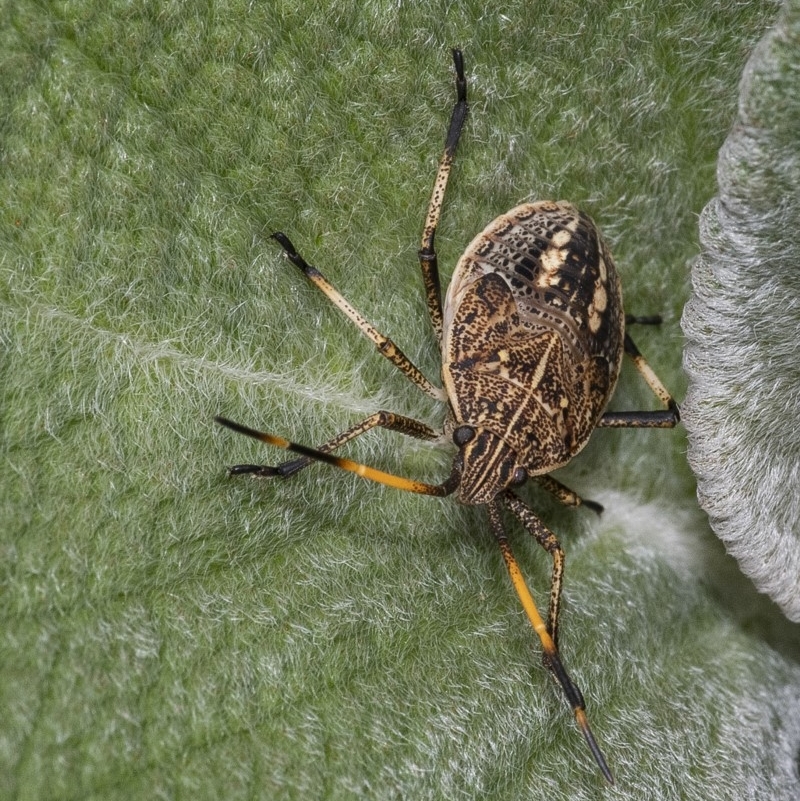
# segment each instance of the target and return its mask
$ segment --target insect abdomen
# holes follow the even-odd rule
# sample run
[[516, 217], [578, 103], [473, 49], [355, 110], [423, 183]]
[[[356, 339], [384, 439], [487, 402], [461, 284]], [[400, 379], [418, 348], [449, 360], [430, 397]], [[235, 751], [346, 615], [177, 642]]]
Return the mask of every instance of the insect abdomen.
[[567, 461], [584, 446], [614, 390], [623, 354], [624, 319], [619, 281], [609, 253], [591, 219], [566, 202], [539, 202], [518, 206], [495, 220], [474, 239], [459, 261], [449, 287], [444, 308], [443, 376], [456, 422], [488, 427], [515, 449], [532, 471], [546, 472]]
[[566, 202], [543, 201], [519, 206], [497, 218], [472, 241], [456, 266], [445, 303], [445, 328], [448, 323], [448, 313], [457, 308], [459, 297], [470, 283], [481, 274], [495, 272], [504, 276], [512, 291], [523, 322], [533, 326], [544, 326], [558, 330], [570, 347], [583, 356], [605, 354], [614, 363], [620, 362], [622, 351], [623, 312], [620, 285], [614, 264], [594, 224], [588, 216]]

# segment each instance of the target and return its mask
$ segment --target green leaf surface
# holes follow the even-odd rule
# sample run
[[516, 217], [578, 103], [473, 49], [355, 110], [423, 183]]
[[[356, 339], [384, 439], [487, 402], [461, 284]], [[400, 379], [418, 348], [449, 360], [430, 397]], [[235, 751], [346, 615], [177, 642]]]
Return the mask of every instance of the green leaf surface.
[[[606, 787], [541, 659], [480, 510], [385, 489], [318, 465], [286, 483], [229, 479], [226, 464], [280, 460], [281, 455], [212, 425], [216, 413], [315, 445], [381, 407], [440, 425], [444, 411], [413, 388], [291, 267], [267, 235], [278, 228], [431, 377], [439, 369], [416, 264], [416, 248], [453, 98], [450, 45], [464, 49], [472, 104], [437, 243], [445, 279], [468, 242], [493, 217], [525, 199], [565, 198], [592, 213], [616, 253], [629, 312], [663, 314], [664, 326], [637, 332], [637, 343], [677, 398], [683, 397], [678, 319], [688, 292], [688, 264], [697, 251], [697, 215], [714, 192], [714, 162], [735, 110], [738, 74], [776, 12], [776, 3], [625, 3], [402, 4], [398, 3], [1, 3], [0, 8], [0, 443], [3, 459], [0, 514], [0, 797], [19, 799], [389, 799], [797, 798], [800, 680], [798, 632], [738, 574], [697, 509], [683, 431], [602, 431], [558, 478], [607, 507], [603, 516], [561, 508], [533, 487], [525, 495], [566, 546], [567, 566], [561, 647], [618, 782]], [[378, 431], [347, 448], [347, 455], [424, 481], [444, 478], [452, 452]], [[515, 530], [515, 547], [539, 602], [545, 606], [550, 568], [546, 554]], [[656, 403], [628, 365], [612, 408], [652, 408]]]

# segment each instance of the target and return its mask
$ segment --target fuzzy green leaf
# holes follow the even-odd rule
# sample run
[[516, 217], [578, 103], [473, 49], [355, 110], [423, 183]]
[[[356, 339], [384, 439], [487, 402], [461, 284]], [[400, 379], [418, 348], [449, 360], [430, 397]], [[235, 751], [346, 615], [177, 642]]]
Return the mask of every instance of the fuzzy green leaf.
[[[229, 479], [226, 464], [280, 460], [281, 455], [212, 425], [216, 413], [314, 445], [382, 407], [440, 425], [443, 411], [403, 380], [291, 267], [266, 235], [278, 228], [432, 378], [438, 367], [416, 263], [419, 234], [454, 94], [448, 47], [464, 48], [472, 105], [437, 242], [445, 278], [469, 240], [493, 217], [527, 198], [568, 198], [592, 213], [618, 257], [629, 312], [664, 315], [662, 328], [637, 332], [637, 343], [677, 398], [683, 395], [678, 318], [687, 293], [687, 265], [696, 251], [696, 216], [714, 192], [714, 162], [735, 107], [738, 75], [777, 4], [645, 3], [625, 3], [408, 4], [404, 3], [1, 3], [0, 8], [0, 210], [0, 446], [3, 458], [0, 535], [0, 797], [23, 799], [279, 799], [796, 798], [800, 673], [797, 631], [761, 599], [725, 557], [696, 505], [682, 431], [600, 431], [560, 479], [607, 507], [604, 514], [562, 509], [532, 488], [526, 495], [568, 551], [562, 649], [618, 783], [608, 790], [540, 660], [538, 647], [513, 594], [481, 511], [385, 489], [317, 465], [286, 483]], [[347, 456], [433, 482], [447, 475], [450, 452], [379, 431], [347, 448]], [[515, 531], [513, 541], [540, 604], [547, 603], [547, 555]], [[626, 368], [613, 408], [655, 407], [634, 371]]]
[[788, 2], [776, 26], [762, 41], [745, 68], [737, 119], [721, 151], [718, 175], [720, 194], [705, 208], [700, 225], [703, 254], [693, 268], [694, 295], [686, 307], [682, 324], [687, 336], [686, 367], [692, 381], [685, 410], [686, 425], [691, 434], [690, 461], [699, 479], [700, 500], [719, 536], [757, 586], [779, 604], [790, 619], [800, 623], [800, 481], [797, 456], [800, 452], [797, 341], [800, 324], [800, 281], [797, 268], [800, 257], [800, 240], [796, 222], [800, 214], [800, 1]]

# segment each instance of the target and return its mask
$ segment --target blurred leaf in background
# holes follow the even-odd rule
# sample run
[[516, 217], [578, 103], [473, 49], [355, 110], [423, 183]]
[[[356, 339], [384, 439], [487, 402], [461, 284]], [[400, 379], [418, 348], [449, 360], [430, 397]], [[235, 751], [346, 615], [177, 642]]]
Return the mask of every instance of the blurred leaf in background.
[[690, 439], [689, 460], [699, 480], [699, 496], [715, 530], [756, 586], [775, 600], [790, 619], [800, 623], [800, 496], [798, 416], [800, 409], [800, 375], [796, 350], [800, 328], [800, 240], [796, 223], [800, 213], [800, 2], [787, 6], [773, 30], [763, 38], [744, 70], [737, 118], [719, 156], [718, 179], [720, 193], [704, 209], [700, 227], [703, 252], [693, 267], [693, 296], [684, 311], [683, 325], [687, 338], [685, 365], [692, 382], [684, 412]]

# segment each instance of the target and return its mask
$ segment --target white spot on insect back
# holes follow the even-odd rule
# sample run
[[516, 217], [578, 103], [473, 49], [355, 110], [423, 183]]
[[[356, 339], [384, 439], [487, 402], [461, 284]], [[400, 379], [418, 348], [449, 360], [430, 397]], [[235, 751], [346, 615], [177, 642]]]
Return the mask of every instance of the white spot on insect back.
[[592, 305], [596, 311], [601, 312], [605, 311], [607, 304], [607, 293], [604, 284], [600, 284], [596, 286]]
[[[572, 239], [578, 223], [578, 217], [572, 214], [570, 219], [565, 223], [563, 228], [554, 231], [551, 237], [549, 246], [540, 257], [541, 271], [537, 280], [538, 286], [545, 288], [549, 286], [558, 286], [561, 282], [563, 268], [569, 254], [567, 247]], [[552, 204], [558, 209], [562, 204]]]
[[589, 327], [592, 333], [596, 333], [600, 327], [602, 322], [602, 313], [607, 309], [608, 297], [605, 284], [597, 282], [592, 301], [588, 309], [588, 321]]
[[608, 276], [607, 267], [605, 261], [601, 255], [598, 261], [598, 266], [600, 281], [605, 284], [607, 280]]
[[553, 246], [560, 249], [565, 247], [569, 242], [572, 237], [572, 232], [565, 229], [563, 229], [556, 232], [552, 237], [551, 241]]
[[543, 252], [540, 258], [540, 262], [542, 269], [537, 279], [537, 285], [541, 287], [545, 287], [558, 284], [560, 279], [560, 272], [566, 260], [567, 254], [566, 249], [551, 246], [547, 250]]

